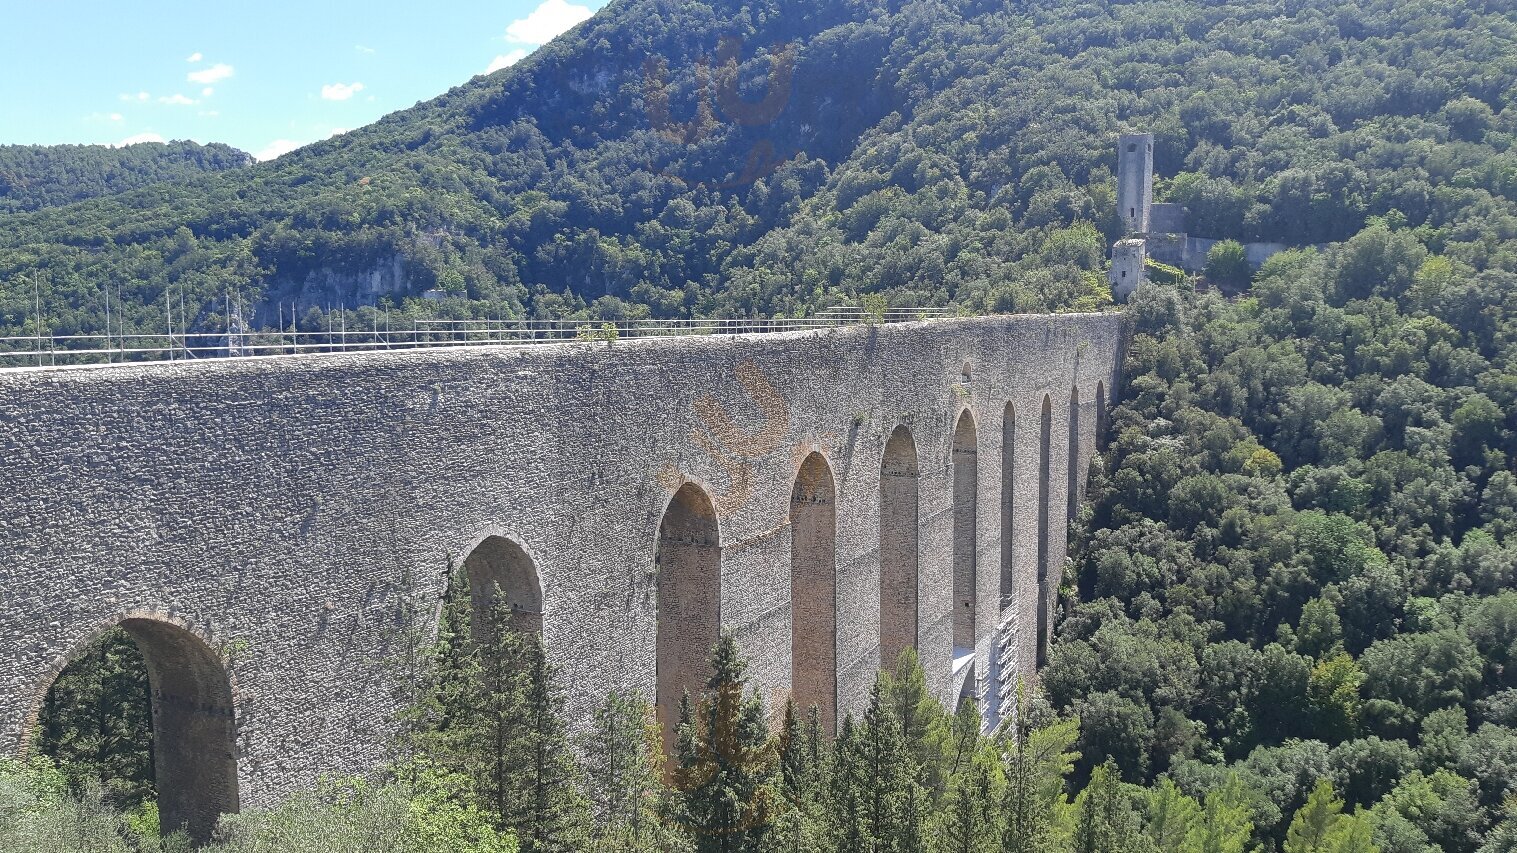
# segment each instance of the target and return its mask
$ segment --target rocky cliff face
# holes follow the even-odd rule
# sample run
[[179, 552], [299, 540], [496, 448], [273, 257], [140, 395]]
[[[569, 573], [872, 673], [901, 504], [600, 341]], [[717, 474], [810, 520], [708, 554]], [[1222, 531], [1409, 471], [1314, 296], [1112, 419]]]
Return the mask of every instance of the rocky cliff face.
[[313, 269], [300, 279], [291, 278], [277, 279], [272, 283], [265, 300], [257, 307], [260, 317], [267, 312], [277, 313], [279, 304], [294, 304], [299, 312], [316, 306], [325, 309], [329, 307], [375, 305], [381, 297], [390, 296], [397, 301], [404, 296], [420, 295], [407, 269], [407, 258], [398, 252], [365, 270], [343, 271], [326, 268]]

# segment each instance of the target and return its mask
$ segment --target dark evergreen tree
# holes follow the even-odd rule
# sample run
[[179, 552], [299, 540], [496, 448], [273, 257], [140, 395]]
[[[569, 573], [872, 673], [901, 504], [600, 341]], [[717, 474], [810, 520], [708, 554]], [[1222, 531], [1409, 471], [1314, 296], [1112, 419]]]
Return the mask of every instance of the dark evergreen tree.
[[514, 760], [508, 767], [520, 781], [521, 801], [509, 823], [515, 831], [523, 853], [572, 853], [583, 849], [588, 840], [589, 810], [582, 794], [580, 774], [567, 735], [561, 712], [561, 701], [556, 694], [553, 671], [547, 663], [540, 640], [535, 634], [522, 638], [521, 645], [525, 651], [527, 682], [526, 695], [522, 707], [526, 720], [514, 743], [508, 742], [507, 747]]
[[122, 629], [112, 629], [95, 641], [63, 669], [46, 693], [37, 725], [36, 751], [54, 760], [76, 794], [82, 792], [90, 784], [100, 785], [110, 806], [129, 811], [156, 798], [151, 701], [148, 672], [144, 658], [134, 641]]
[[745, 853], [758, 850], [774, 816], [771, 786], [777, 774], [778, 763], [759, 697], [746, 695], [746, 667], [730, 634], [724, 632], [713, 651], [711, 678], [691, 724], [687, 701], [682, 708], [675, 781], [683, 795], [683, 813], [699, 853]]
[[868, 823], [867, 802], [869, 798], [865, 766], [861, 754], [859, 730], [851, 715], [845, 716], [833, 747], [828, 777], [828, 848], [837, 851], [855, 850], [860, 851], [872, 850], [875, 842]]
[[780, 811], [765, 840], [763, 848], [767, 853], [820, 853], [824, 828], [822, 794], [824, 790], [820, 731], [813, 732], [797, 718], [793, 699], [786, 702], [779, 742], [780, 777], [778, 783]]

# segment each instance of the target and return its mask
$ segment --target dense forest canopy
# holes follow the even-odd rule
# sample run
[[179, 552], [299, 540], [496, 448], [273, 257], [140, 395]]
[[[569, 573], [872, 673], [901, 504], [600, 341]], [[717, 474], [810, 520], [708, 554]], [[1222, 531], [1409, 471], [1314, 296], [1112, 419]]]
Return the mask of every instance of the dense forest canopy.
[[25, 328], [39, 277], [48, 328], [61, 333], [101, 329], [107, 287], [127, 303], [127, 331], [160, 331], [165, 290], [185, 299], [191, 329], [216, 330], [226, 295], [338, 306], [376, 301], [352, 284], [401, 259], [405, 274], [390, 302], [434, 288], [460, 296], [448, 312], [507, 317], [796, 314], [878, 292], [898, 306], [960, 304], [972, 310], [1046, 310], [1101, 304], [1103, 252], [1114, 232], [1114, 138], [1121, 129], [1154, 130], [1160, 195], [1191, 207], [1196, 233], [1304, 244], [1345, 239], [1376, 214], [1407, 222], [1436, 250], [1480, 270], [1517, 266], [1506, 241], [1517, 235], [1513, 23], [1508, 2], [1066, 2], [1014, 3], [855, 0], [687, 3], [620, 0], [525, 61], [366, 127], [253, 168], [0, 219], [0, 326]]
[[200, 174], [244, 168], [255, 162], [249, 155], [223, 144], [201, 145], [187, 140], [168, 143], [140, 143], [118, 147], [95, 145], [60, 145], [56, 146], [0, 145], [0, 213], [36, 210], [124, 192], [158, 182], [171, 181]]

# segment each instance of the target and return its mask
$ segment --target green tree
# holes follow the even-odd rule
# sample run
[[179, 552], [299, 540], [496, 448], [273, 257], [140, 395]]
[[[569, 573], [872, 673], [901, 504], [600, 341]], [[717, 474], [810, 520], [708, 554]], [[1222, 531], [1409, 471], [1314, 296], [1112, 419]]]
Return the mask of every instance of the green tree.
[[1065, 720], [1035, 730], [1023, 722], [1026, 716], [1024, 705], [1019, 713], [1015, 738], [1001, 744], [1006, 791], [1002, 808], [1002, 818], [1005, 822], [1000, 849], [1006, 853], [1036, 853], [1051, 848], [1065, 802], [1064, 785], [1080, 755], [1073, 748], [1079, 737], [1078, 719]]
[[1342, 740], [1353, 737], [1358, 731], [1362, 700], [1359, 691], [1365, 677], [1352, 657], [1341, 651], [1322, 660], [1313, 667], [1308, 684], [1308, 700], [1314, 716], [1314, 732], [1323, 739]]
[[1130, 797], [1123, 789], [1119, 772], [1114, 762], [1109, 759], [1095, 768], [1086, 787], [1076, 799], [1075, 806], [1076, 817], [1072, 841], [1073, 853], [1141, 853], [1149, 847], [1142, 843], [1147, 837], [1141, 832], [1138, 817]]
[[742, 853], [759, 849], [774, 814], [771, 785], [777, 770], [776, 746], [771, 741], [762, 705], [757, 696], [746, 696], [746, 666], [730, 633], [723, 632], [711, 655], [712, 672], [705, 697], [682, 725], [675, 781], [684, 798], [684, 816], [699, 853]]
[[1242, 853], [1246, 850], [1254, 827], [1249, 808], [1244, 799], [1243, 783], [1238, 773], [1231, 773], [1222, 787], [1208, 792], [1204, 799], [1204, 806], [1198, 819], [1193, 823], [1187, 841], [1187, 851], [1195, 853]]
[[36, 751], [52, 759], [68, 780], [71, 790], [79, 795], [91, 784], [99, 787], [106, 803], [119, 810], [130, 811], [156, 800], [151, 699], [146, 662], [134, 641], [122, 629], [112, 629], [97, 639], [63, 669], [45, 694], [36, 727]]
[[1221, 240], [1210, 248], [1207, 254], [1205, 273], [1207, 279], [1220, 286], [1236, 288], [1248, 285], [1251, 273], [1250, 267], [1243, 245], [1234, 240]]
[[661, 819], [666, 800], [662, 775], [663, 755], [661, 734], [650, 705], [638, 695], [625, 696], [613, 691], [596, 713], [582, 743], [586, 785], [594, 826], [594, 847], [612, 853], [650, 853], [671, 849], [676, 843]]
[[803, 724], [797, 717], [793, 699], [786, 704], [779, 740], [779, 812], [763, 843], [764, 853], [821, 853], [826, 822], [823, 800], [826, 787], [824, 764], [827, 759], [819, 716], [814, 709], [810, 721]]
[[1201, 806], [1193, 799], [1183, 794], [1170, 778], [1162, 778], [1148, 793], [1146, 832], [1158, 853], [1189, 853], [1192, 849], [1188, 844], [1192, 829], [1201, 817]]

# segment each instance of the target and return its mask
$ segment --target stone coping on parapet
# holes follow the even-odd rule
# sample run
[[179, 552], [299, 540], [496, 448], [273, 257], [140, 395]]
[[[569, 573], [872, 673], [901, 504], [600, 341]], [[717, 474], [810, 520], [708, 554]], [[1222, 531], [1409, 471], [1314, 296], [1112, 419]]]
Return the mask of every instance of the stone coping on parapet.
[[810, 338], [913, 331], [931, 327], [945, 329], [979, 324], [1068, 323], [1087, 322], [1106, 317], [1122, 317], [1121, 311], [1094, 312], [990, 314], [871, 324], [861, 323], [780, 331], [735, 333], [721, 332], [636, 336], [596, 341], [570, 340], [464, 343], [436, 346], [408, 346], [392, 348], [266, 355], [82, 364], [0, 367], [0, 383], [8, 377], [85, 372], [110, 372], [118, 374], [158, 373], [211, 368], [220, 371], [254, 367], [297, 364], [302, 366], [337, 365], [361, 360], [366, 367], [392, 359], [397, 364], [426, 360], [440, 363], [447, 357], [460, 358], [492, 354], [536, 352], [565, 353], [589, 353], [627, 348], [647, 348], [709, 345], [715, 341], [753, 343], [760, 341], [804, 340]]

